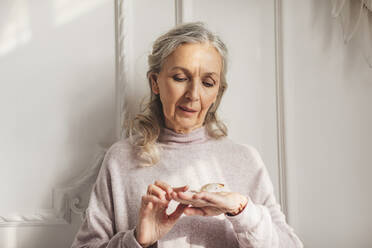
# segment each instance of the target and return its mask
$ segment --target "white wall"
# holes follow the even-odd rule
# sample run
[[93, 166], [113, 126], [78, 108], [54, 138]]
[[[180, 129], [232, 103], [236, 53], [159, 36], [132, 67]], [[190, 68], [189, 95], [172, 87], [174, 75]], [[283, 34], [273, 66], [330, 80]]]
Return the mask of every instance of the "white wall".
[[[86, 204], [88, 192], [79, 194], [65, 187], [78, 188], [72, 179], [80, 177], [82, 171], [92, 163], [97, 144], [111, 144], [115, 138], [118, 116], [114, 104], [125, 98], [134, 112], [138, 107], [139, 100], [148, 92], [145, 75], [147, 55], [155, 38], [175, 25], [175, 1], [156, 2], [141, 0], [119, 2], [124, 5], [118, 5], [118, 48], [116, 57], [120, 54], [119, 74], [125, 77], [115, 87], [114, 56], [115, 41], [114, 36], [114, 2], [104, 0], [75, 2], [71, 1], [60, 1], [48, 2], [40, 0], [31, 4], [20, 0], [1, 3], [1, 82], [6, 90], [2, 91], [3, 120], [1, 151], [2, 174], [9, 175], [2, 183], [13, 190], [1, 189], [6, 198], [0, 209], [0, 216], [8, 218], [1, 223], [1, 247], [67, 247], [72, 240], [81, 222], [77, 215], [72, 215], [71, 224], [69, 218], [70, 211], [60, 204], [78, 197]], [[230, 128], [230, 135], [239, 142], [248, 143], [257, 147], [264, 157], [276, 189], [277, 185], [275, 102], [274, 47], [274, 29], [273, 2], [249, 1], [235, 1], [231, 6], [220, 0], [211, 2], [207, 1], [189, 1], [184, 10], [188, 13], [188, 21], [197, 20], [205, 21], [210, 28], [218, 32], [226, 42], [231, 51], [229, 79], [230, 85], [222, 105], [221, 116]], [[35, 223], [34, 211], [44, 210], [43, 215], [37, 215], [42, 219], [41, 223]], [[121, 83], [125, 83], [125, 93], [121, 95]], [[52, 218], [46, 218], [47, 210], [52, 211]], [[242, 32], [242, 25], [248, 31]], [[34, 226], [23, 228], [26, 224]], [[52, 187], [59, 190], [52, 192]], [[57, 185], [64, 186], [61, 190]]]
[[284, 0], [282, 5], [283, 27], [283, 70], [285, 90], [286, 140], [287, 153], [289, 217], [308, 248], [346, 247], [365, 248], [372, 247], [372, 237], [370, 233], [372, 222], [370, 207], [372, 203], [372, 183], [370, 179], [372, 172], [371, 148], [372, 144], [372, 70], [364, 60], [359, 48], [359, 41], [355, 38], [348, 45], [344, 44], [339, 20], [331, 18], [331, 1], [306, 1]]
[[[94, 155], [101, 150], [97, 145], [108, 146], [118, 138], [118, 123], [121, 119], [117, 104], [126, 103], [131, 111], [136, 112], [141, 98], [149, 92], [145, 76], [147, 55], [155, 38], [176, 24], [176, 1], [166, 0], [156, 2], [147, 0], [125, 1], [117, 9], [118, 35], [115, 42], [115, 14], [114, 1], [105, 0], [65, 1], [34, 1], [18, 0], [0, 2], [0, 104], [1, 112], [0, 173], [2, 177], [0, 192], [2, 199], [0, 206], [0, 248], [30, 248], [69, 247], [81, 223], [79, 216], [71, 213], [69, 204], [76, 196], [82, 201], [75, 206], [83, 209], [88, 199], [90, 186], [78, 183], [94, 181], [99, 162], [94, 160]], [[278, 61], [283, 74], [285, 113], [285, 136], [289, 221], [307, 247], [347, 247], [366, 248], [371, 246], [371, 220], [368, 210], [372, 185], [368, 179], [371, 173], [370, 158], [372, 116], [370, 111], [372, 90], [372, 73], [360, 54], [357, 41], [352, 41], [347, 47], [342, 40], [341, 27], [336, 19], [331, 18], [330, 1], [304, 1], [282, 0], [282, 19], [283, 55]], [[275, 1], [239, 0], [229, 2], [221, 0], [207, 1], [190, 1], [183, 4], [184, 21], [202, 20], [222, 37], [230, 51], [228, 79], [229, 87], [222, 102], [220, 116], [229, 125], [230, 137], [238, 142], [251, 144], [259, 150], [268, 169], [279, 201], [279, 183], [276, 98]], [[115, 82], [115, 55], [119, 60], [117, 74], [124, 77]], [[43, 213], [35, 216], [35, 211]]]
[[[0, 105], [1, 120], [0, 137], [0, 193], [1, 197], [0, 210], [0, 248], [18, 247], [25, 248], [63, 248], [68, 247], [75, 232], [65, 218], [57, 216], [59, 208], [64, 206], [55, 202], [63, 196], [55, 191], [62, 185], [66, 185], [86, 167], [89, 166], [99, 143], [112, 143], [115, 138], [115, 46], [114, 23], [114, 2], [109, 0], [55, 1], [1, 0], [0, 5]], [[62, 213], [69, 213], [63, 209]]]

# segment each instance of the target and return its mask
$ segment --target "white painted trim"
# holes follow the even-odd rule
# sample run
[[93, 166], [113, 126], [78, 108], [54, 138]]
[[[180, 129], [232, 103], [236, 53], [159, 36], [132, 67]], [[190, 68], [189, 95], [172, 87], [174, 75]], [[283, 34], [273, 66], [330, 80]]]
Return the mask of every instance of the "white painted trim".
[[189, 22], [193, 21], [193, 8], [192, 1], [190, 0], [175, 0], [175, 24], [177, 25], [185, 22]]
[[276, 84], [276, 107], [277, 125], [278, 163], [278, 170], [279, 192], [279, 199], [282, 210], [285, 215], [288, 216], [287, 198], [287, 194], [286, 181], [287, 183], [286, 174], [285, 137], [284, 110], [284, 105], [283, 82], [283, 70], [282, 66], [283, 61], [282, 50], [282, 27], [281, 4], [281, 0], [275, 0], [275, 62]]
[[92, 167], [86, 169], [78, 179], [69, 186], [52, 188], [52, 209], [43, 209], [35, 211], [35, 213], [27, 214], [18, 213], [5, 216], [0, 216], [0, 227], [21, 226], [35, 226], [54, 225], [69, 224], [71, 221], [71, 211], [79, 215], [83, 220], [86, 207], [79, 207], [80, 199], [79, 193], [81, 192], [84, 187], [90, 187], [95, 181], [107, 149], [100, 146], [98, 146], [99, 151], [98, 151]]
[[181, 24], [182, 22], [182, 0], [175, 0], [175, 25]]
[[[34, 213], [28, 214], [17, 213], [0, 217], [0, 227], [23, 226], [37, 226], [70, 224], [71, 220], [71, 212], [79, 215], [83, 221], [85, 214], [86, 206], [80, 206], [81, 198], [79, 195], [83, 188], [90, 188], [95, 182], [107, 150], [108, 149], [99, 145], [93, 165], [86, 169], [78, 179], [69, 186], [59, 187], [52, 189], [52, 209], [44, 209], [36, 210]], [[130, 10], [131, 0], [115, 0], [115, 35], [116, 57], [116, 99], [117, 121], [116, 134], [118, 138], [122, 135], [122, 131], [121, 126], [125, 118], [127, 105], [125, 99], [125, 95], [128, 75], [129, 71], [127, 60], [127, 52], [131, 44], [127, 39], [128, 35], [131, 16], [129, 10]]]
[[121, 44], [119, 44], [119, 40], [118, 38], [121, 34], [119, 30], [120, 26], [118, 22], [119, 16], [119, 9], [121, 9], [122, 1], [118, 0], [114, 0], [115, 2], [114, 7], [115, 17], [114, 15], [115, 21], [114, 19], [115, 31], [115, 96], [116, 118], [116, 137], [120, 137], [120, 128], [121, 124], [120, 111], [121, 111], [120, 107], [122, 104], [120, 100], [118, 92], [119, 84], [119, 79], [121, 79], [120, 63], [118, 55], [121, 47]]
[[116, 55], [116, 108], [117, 118], [116, 135], [117, 139], [123, 138], [124, 134], [123, 124], [125, 120], [131, 119], [129, 108], [129, 104], [126, 96], [129, 86], [130, 71], [129, 62], [130, 53], [132, 45], [131, 39], [132, 25], [132, 11], [131, 13], [132, 5], [132, 0], [115, 0], [115, 33]]
[[0, 227], [29, 226], [37, 226], [54, 225], [69, 224], [70, 222], [69, 216], [64, 216], [59, 213], [54, 211], [54, 209], [46, 209], [44, 210], [40, 210], [33, 214], [14, 214], [7, 216], [0, 216]]

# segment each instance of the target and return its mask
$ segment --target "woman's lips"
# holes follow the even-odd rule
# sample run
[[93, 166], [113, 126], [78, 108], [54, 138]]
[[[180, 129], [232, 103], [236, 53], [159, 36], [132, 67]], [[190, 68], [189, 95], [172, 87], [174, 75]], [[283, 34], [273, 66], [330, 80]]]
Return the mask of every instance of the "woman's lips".
[[196, 110], [183, 106], [179, 106], [179, 108], [183, 111], [190, 113], [198, 112]]

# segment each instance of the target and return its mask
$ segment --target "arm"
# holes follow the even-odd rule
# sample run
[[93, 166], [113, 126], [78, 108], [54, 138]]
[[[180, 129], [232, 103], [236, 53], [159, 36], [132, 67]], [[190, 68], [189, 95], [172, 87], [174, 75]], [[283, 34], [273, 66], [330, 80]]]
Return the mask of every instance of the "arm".
[[[281, 212], [280, 205], [276, 203], [275, 197], [273, 191], [273, 186], [265, 166], [257, 150], [253, 147], [249, 147], [251, 153], [253, 157], [252, 162], [258, 168], [254, 178], [254, 190], [252, 190], [250, 194], [252, 197], [247, 196], [248, 202], [246, 206], [242, 212], [235, 216], [229, 216], [225, 214], [226, 218], [232, 223], [240, 248], [302, 248], [303, 246], [302, 242], [296, 235], [291, 227], [286, 222], [284, 214]], [[253, 196], [257, 201], [252, 201]]]
[[116, 233], [113, 206], [113, 196], [112, 192], [110, 172], [107, 165], [110, 159], [110, 148], [106, 153], [96, 181], [92, 189], [88, 206], [86, 210], [86, 214], [82, 224], [76, 235], [71, 248], [141, 248], [134, 235], [134, 229]]

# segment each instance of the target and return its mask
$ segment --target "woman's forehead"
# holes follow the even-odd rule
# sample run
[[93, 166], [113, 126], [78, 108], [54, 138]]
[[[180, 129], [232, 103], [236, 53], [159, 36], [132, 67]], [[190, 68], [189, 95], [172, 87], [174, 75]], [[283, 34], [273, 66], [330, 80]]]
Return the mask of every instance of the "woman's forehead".
[[205, 73], [220, 75], [222, 64], [222, 60], [221, 56], [217, 50], [214, 46], [208, 43], [196, 44], [193, 43], [189, 44], [184, 44], [179, 47], [172, 53], [168, 56], [164, 64], [164, 68], [168, 72], [176, 71], [179, 70], [187, 72], [192, 72], [196, 70]]
[[[182, 71], [187, 74], [192, 74], [192, 70], [191, 72], [190, 69], [186, 67], [176, 65], [168, 69], [168, 72], [174, 72], [179, 70]], [[207, 67], [200, 67], [201, 74], [202, 73], [207, 75], [211, 75], [220, 76], [220, 73], [218, 71], [214, 71]]]

